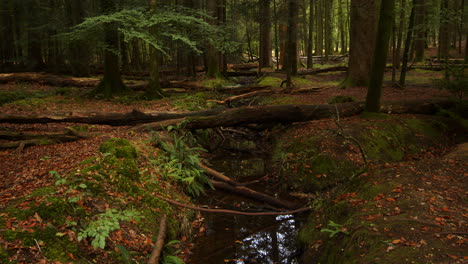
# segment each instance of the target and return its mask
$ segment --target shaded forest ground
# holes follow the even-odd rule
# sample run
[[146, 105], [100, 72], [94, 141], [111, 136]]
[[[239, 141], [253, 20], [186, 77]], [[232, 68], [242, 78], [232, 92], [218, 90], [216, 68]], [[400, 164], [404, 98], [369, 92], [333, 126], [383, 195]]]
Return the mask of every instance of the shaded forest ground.
[[[466, 146], [453, 158], [448, 158], [446, 162], [441, 162], [441, 157], [455, 148], [455, 144], [452, 142], [441, 147], [422, 152], [416, 157], [409, 157], [401, 163], [394, 164], [386, 163], [378, 165], [388, 169], [383, 173], [382, 182], [393, 181], [396, 176], [406, 195], [397, 196], [401, 200], [410, 200], [420, 197], [419, 192], [432, 203], [444, 201], [428, 209], [433, 217], [420, 221], [429, 221], [428, 228], [448, 222], [457, 224], [458, 234], [440, 234], [441, 230], [432, 230], [431, 236], [439, 234], [438, 239], [443, 240], [447, 247], [456, 249], [435, 258], [428, 258], [429, 263], [462, 263], [467, 257], [462, 253], [466, 246], [467, 219], [466, 196]], [[24, 125], [2, 123], [0, 127], [6, 130], [37, 133], [58, 132], [70, 127], [80, 130], [98, 133], [93, 137], [77, 141], [58, 144], [38, 146], [17, 150], [13, 149], [0, 151], [0, 174], [2, 178], [0, 185], [0, 209], [5, 209], [13, 200], [24, 197], [40, 187], [54, 185], [55, 179], [48, 172], [53, 170], [63, 175], [71, 171], [82, 161], [95, 155], [100, 144], [113, 137], [128, 139], [134, 141], [146, 140], [151, 136], [147, 133], [128, 132], [129, 127], [114, 127], [95, 125], [57, 124], [40, 124]], [[231, 95], [219, 93], [214, 90], [195, 90], [185, 94], [176, 93], [165, 99], [154, 101], [139, 100], [139, 93], [131, 93], [107, 100], [96, 99], [88, 96], [89, 88], [43, 86], [35, 83], [9, 83], [1, 86], [2, 100], [0, 108], [1, 115], [32, 115], [78, 116], [96, 112], [126, 112], [136, 109], [146, 112], [186, 112], [219, 106], [216, 102]], [[343, 90], [337, 86], [344, 77], [344, 73], [333, 72], [295, 79], [296, 88], [327, 87], [319, 92], [296, 94], [275, 94], [258, 96], [238, 102], [239, 105], [302, 104], [326, 104], [337, 96], [348, 96], [357, 101], [364, 101], [367, 87], [356, 87]], [[443, 73], [423, 70], [414, 70], [409, 72], [406, 89], [401, 89], [391, 86], [389, 72], [387, 74], [382, 97], [383, 101], [392, 101], [418, 99], [447, 98], [451, 95], [446, 91], [435, 88], [431, 80], [442, 78]], [[422, 237], [416, 241], [408, 240], [406, 231], [394, 230], [386, 249], [390, 253], [399, 243], [412, 248], [425, 243], [430, 239]], [[395, 199], [393, 189], [388, 192], [384, 191], [378, 200], [379, 206], [396, 210], [393, 204]], [[303, 127], [305, 134], [315, 129], [314, 126], [337, 129], [332, 121], [313, 121]], [[278, 87], [284, 76], [275, 75], [262, 80], [261, 84]], [[343, 126], [362, 121], [362, 116], [342, 120]], [[318, 239], [308, 246], [319, 249], [322, 242]], [[201, 81], [194, 81], [190, 83], [205, 87], [208, 83]], [[431, 171], [443, 171], [444, 175], [438, 178]], [[355, 197], [351, 195], [342, 197], [347, 201]], [[354, 159], [359, 159], [359, 155], [354, 148]], [[422, 188], [419, 183], [421, 179], [425, 181]], [[416, 174], [420, 178], [411, 178]], [[433, 201], [431, 197], [436, 197], [437, 201]], [[241, 76], [237, 81], [243, 81]], [[420, 210], [421, 215], [426, 213]]]

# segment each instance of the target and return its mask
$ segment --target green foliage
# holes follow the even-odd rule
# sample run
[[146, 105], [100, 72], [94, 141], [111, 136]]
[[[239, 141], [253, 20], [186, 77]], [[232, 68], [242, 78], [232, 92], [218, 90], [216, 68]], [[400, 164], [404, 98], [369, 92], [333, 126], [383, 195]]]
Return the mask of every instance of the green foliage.
[[108, 153], [115, 156], [117, 158], [128, 158], [133, 159], [137, 157], [137, 152], [135, 148], [129, 141], [124, 139], [112, 138], [104, 143], [99, 147], [99, 151], [103, 153]]
[[[101, 35], [103, 26], [107, 24], [114, 24], [127, 42], [136, 39], [140, 40], [158, 50], [163, 54], [168, 56], [167, 49], [163, 43], [164, 40], [169, 40], [190, 49], [200, 53], [202, 48], [201, 43], [210, 43], [216, 46], [222, 46], [222, 40], [219, 36], [221, 32], [219, 29], [209, 24], [206, 20], [213, 19], [202, 12], [180, 7], [173, 7], [169, 9], [160, 8], [154, 13], [150, 12], [143, 8], [125, 9], [114, 13], [87, 18], [84, 22], [74, 27], [72, 32], [59, 35], [63, 38], [72, 41], [80, 39], [85, 39], [92, 36]], [[152, 28], [157, 28], [157, 35], [150, 33]]]
[[322, 228], [320, 231], [324, 233], [330, 233], [329, 237], [331, 238], [340, 233], [342, 233], [348, 235], [349, 233], [343, 225], [339, 224], [336, 223], [330, 220], [327, 226], [331, 228]]
[[351, 102], [355, 102], [357, 100], [353, 97], [349, 96], [343, 96], [339, 95], [341, 96], [335, 96], [330, 100], [327, 102], [330, 104], [335, 104]]
[[115, 230], [120, 229], [120, 225], [119, 221], [129, 221], [133, 219], [137, 221], [141, 219], [141, 214], [135, 211], [128, 210], [120, 211], [116, 209], [109, 209], [104, 213], [97, 215], [97, 220], [90, 222], [86, 228], [82, 229], [78, 236], [78, 240], [80, 241], [85, 238], [89, 237], [93, 238], [92, 245], [95, 248], [99, 248], [104, 249], [106, 244], [105, 240], [109, 236], [110, 232]]
[[449, 68], [449, 78], [447, 79], [434, 80], [435, 85], [439, 88], [447, 90], [458, 99], [461, 101], [468, 90], [468, 77], [464, 73], [464, 69]]
[[205, 175], [199, 165], [201, 161], [199, 151], [206, 151], [199, 146], [191, 133], [180, 134], [176, 131], [173, 131], [173, 136], [170, 142], [162, 140], [158, 134], [153, 134], [153, 143], [159, 143], [160, 147], [164, 152], [155, 162], [158, 166], [164, 176], [174, 179], [186, 187], [187, 193], [195, 197], [199, 196], [204, 190], [205, 185], [212, 187], [209, 179]]
[[0, 91], [0, 106], [5, 105], [3, 104], [13, 103], [24, 106], [37, 105], [44, 103], [44, 102], [45, 101], [40, 99], [49, 96], [49, 94], [44, 92], [29, 92], [25, 90], [25, 87], [21, 87], [17, 90], [13, 91]]

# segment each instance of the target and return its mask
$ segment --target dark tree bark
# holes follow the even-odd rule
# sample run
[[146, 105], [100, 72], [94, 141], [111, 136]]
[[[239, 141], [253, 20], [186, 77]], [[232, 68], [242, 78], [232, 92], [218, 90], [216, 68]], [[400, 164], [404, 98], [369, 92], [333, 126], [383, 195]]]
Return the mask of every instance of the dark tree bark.
[[392, 30], [392, 26], [394, 21], [394, 12], [395, 0], [386, 0], [381, 3], [377, 36], [375, 44], [373, 59], [366, 101], [365, 111], [372, 112], [380, 112], [380, 102], [382, 86], [386, 64], [388, 50], [389, 48], [389, 42]]
[[414, 40], [415, 56], [414, 58], [416, 62], [420, 62], [424, 60], [424, 52], [426, 39], [425, 32], [425, 0], [415, 0], [414, 3], [415, 12], [414, 17], [414, 22], [415, 36]]
[[[101, 82], [96, 88], [96, 93], [101, 93], [107, 98], [126, 90], [121, 77], [119, 55], [117, 54], [118, 50], [118, 44], [119, 38], [117, 30], [116, 25], [112, 24], [106, 24], [104, 30], [106, 47], [104, 60], [104, 76]], [[114, 0], [101, 0], [101, 8], [104, 13], [110, 13], [116, 10], [116, 6]]]
[[[212, 44], [208, 44], [205, 56], [206, 62], [206, 67], [207, 71], [206, 76], [208, 78], [217, 78], [221, 76], [221, 72], [219, 67], [220, 63], [220, 60], [219, 53], [216, 49]], [[207, 12], [209, 15], [217, 19], [218, 7], [218, 2], [221, 0], [207, 0], [206, 4]], [[216, 21], [212, 21], [213, 24], [216, 24]]]
[[331, 55], [333, 50], [332, 35], [333, 37], [332, 28], [333, 24], [332, 17], [333, 0], [326, 0], [324, 3], [325, 21], [324, 19], [325, 43], [325, 61], [329, 61], [329, 55]]
[[288, 5], [288, 25], [287, 32], [288, 30], [287, 45], [287, 86], [290, 87], [292, 86], [291, 76], [296, 76], [298, 71], [297, 48], [297, 31], [298, 9], [298, 4], [297, 0], [289, 0]]
[[407, 66], [409, 58], [409, 52], [411, 44], [413, 32], [414, 18], [415, 9], [413, 4], [413, 6], [409, 20], [409, 23], [407, 33], [402, 61], [402, 65], [401, 70], [399, 84], [402, 89], [405, 85], [407, 68]]
[[[86, 40], [77, 40], [69, 44], [69, 55], [72, 72], [72, 75], [78, 77], [86, 77], [90, 75], [90, 71], [89, 66], [90, 62], [89, 45]], [[83, 22], [85, 16], [85, 12], [84, 5], [86, 1], [78, 0], [66, 0], [66, 11], [69, 17], [69, 23], [70, 27], [74, 26]]]
[[307, 68], [309, 69], [313, 68], [313, 39], [314, 19], [314, 0], [309, 0], [309, 22], [308, 20], [309, 26], [308, 37], [307, 56]]
[[[145, 93], [145, 98], [149, 99], [163, 98], [163, 93], [161, 89], [160, 82], [159, 58], [157, 49], [154, 47], [150, 47], [150, 58], [149, 62], [150, 66], [150, 77], [149, 84]], [[148, 4], [150, 12], [155, 13], [157, 9], [157, 0], [148, 0]], [[155, 36], [157, 35], [157, 28], [158, 27], [154, 26], [150, 29], [150, 33]]]
[[27, 36], [27, 50], [26, 65], [29, 70], [36, 71], [40, 71], [44, 69], [45, 65], [42, 54], [41, 29], [41, 16], [39, 12], [40, 8], [39, 1], [37, 0], [32, 0], [25, 6], [26, 12], [29, 16], [27, 20], [27, 30], [26, 28]]
[[369, 82], [369, 75], [371, 66], [372, 56], [374, 50], [375, 44], [376, 29], [378, 16], [376, 0], [351, 0], [350, 13], [351, 18], [350, 25], [350, 41], [349, 64], [349, 70], [346, 78], [340, 86], [343, 88], [355, 86], [367, 86]]
[[259, 16], [260, 18], [260, 56], [259, 67], [262, 68], [267, 67], [271, 67], [272, 55], [271, 34], [270, 3], [271, 0], [260, 0]]
[[399, 21], [398, 34], [397, 44], [396, 49], [396, 55], [395, 53], [396, 60], [393, 62], [396, 63], [396, 69], [400, 69], [401, 53], [401, 47], [403, 39], [403, 34], [405, 22], [406, 2], [406, 0], [401, 0], [400, 11]]

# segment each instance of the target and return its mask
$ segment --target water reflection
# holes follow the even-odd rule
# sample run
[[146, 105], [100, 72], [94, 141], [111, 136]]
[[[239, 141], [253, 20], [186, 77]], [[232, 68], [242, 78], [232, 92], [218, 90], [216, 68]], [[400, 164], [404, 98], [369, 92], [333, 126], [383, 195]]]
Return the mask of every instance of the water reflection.
[[250, 263], [283, 263], [287, 264], [292, 263], [296, 263], [295, 260], [290, 258], [294, 254], [296, 249], [294, 241], [296, 229], [296, 222], [292, 215], [287, 215], [283, 216], [277, 216], [275, 219], [279, 224], [275, 227], [265, 231], [261, 231], [251, 235], [242, 240], [242, 243], [237, 248], [235, 256], [238, 260], [235, 262], [239, 264]]
[[206, 217], [207, 236], [199, 238], [196, 242], [197, 245], [189, 263], [236, 263], [240, 264], [255, 263], [269, 263], [293, 264], [297, 263], [292, 256], [293, 256], [296, 250], [295, 240], [297, 229], [299, 225], [298, 220], [291, 215], [287, 215], [274, 217], [257, 217], [231, 216], [207, 214]]

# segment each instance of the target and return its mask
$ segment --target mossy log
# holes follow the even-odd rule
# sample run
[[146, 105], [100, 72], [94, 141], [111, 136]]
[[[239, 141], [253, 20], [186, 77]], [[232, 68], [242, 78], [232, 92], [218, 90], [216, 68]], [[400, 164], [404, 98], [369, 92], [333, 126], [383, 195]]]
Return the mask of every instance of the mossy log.
[[[285, 105], [257, 106], [234, 108], [231, 109], [223, 108], [186, 113], [145, 113], [135, 110], [128, 113], [100, 113], [93, 116], [89, 116], [50, 117], [51, 116], [41, 117], [7, 116], [0, 117], [0, 123], [17, 123], [21, 124], [44, 123], [77, 123], [96, 124], [116, 126], [128, 126], [141, 124], [145, 124], [144, 126], [136, 129], [150, 129], [159, 130], [168, 126], [184, 123], [184, 127], [188, 129], [200, 129], [218, 127], [230, 127], [250, 124], [281, 123], [286, 123], [302, 122], [334, 117], [338, 109], [340, 117], [347, 117], [357, 115], [363, 112], [364, 102], [354, 102], [332, 105]], [[431, 115], [436, 113], [441, 109], [447, 109], [454, 105], [454, 102], [449, 100], [415, 100], [411, 101], [404, 101], [383, 103], [380, 111], [384, 113], [403, 114], [424, 114]]]
[[78, 132], [72, 129], [68, 129], [65, 133], [59, 133], [37, 134], [16, 132], [4, 131], [0, 131], [0, 140], [4, 140], [7, 142], [0, 143], [0, 149], [19, 148], [23, 148], [29, 146], [47, 145], [48, 144], [60, 143], [74, 141], [85, 138], [87, 138], [91, 135], [88, 133]]
[[[138, 129], [158, 130], [163, 129], [168, 125], [175, 125], [183, 123], [184, 127], [188, 129], [201, 129], [219, 127], [231, 127], [251, 124], [282, 123], [284, 124], [298, 122], [303, 122], [335, 117], [338, 110], [340, 117], [356, 116], [364, 111], [364, 102], [352, 102], [333, 105], [282, 105], [262, 106], [244, 107], [227, 109], [215, 115], [187, 117], [176, 122], [154, 123], [150, 123], [140, 126]], [[427, 101], [416, 100], [412, 101], [387, 102], [383, 104], [380, 112], [394, 114], [424, 114], [431, 115], [436, 113], [441, 109], [446, 109], [454, 105], [454, 102], [449, 100], [437, 100]]]
[[39, 123], [43, 124], [48, 123], [76, 123], [93, 124], [117, 126], [125, 126], [167, 120], [178, 119], [193, 116], [207, 116], [219, 114], [226, 108], [222, 108], [186, 113], [169, 113], [165, 112], [157, 113], [144, 113], [137, 110], [127, 113], [96, 113], [91, 116], [73, 116], [73, 115], [65, 117], [45, 116], [0, 116], [0, 123], [30, 124]]
[[339, 71], [348, 71], [348, 67], [346, 66], [335, 66], [326, 68], [318, 69], [305, 70], [298, 72], [298, 74], [303, 76], [306, 75], [313, 75], [323, 73]]

